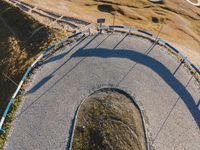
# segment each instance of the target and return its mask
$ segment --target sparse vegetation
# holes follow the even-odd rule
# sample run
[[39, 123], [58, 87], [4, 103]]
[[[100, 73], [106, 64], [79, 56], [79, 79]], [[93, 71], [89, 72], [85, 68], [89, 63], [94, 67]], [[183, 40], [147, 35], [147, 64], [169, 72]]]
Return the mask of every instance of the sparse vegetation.
[[[72, 16], [88, 22], [96, 22], [96, 18], [105, 17], [107, 25], [113, 25], [113, 15], [115, 15], [115, 25], [123, 25], [130, 26], [142, 29], [151, 32], [156, 35], [161, 25], [165, 25], [160, 35], [164, 39], [170, 43], [177, 48], [196, 65], [200, 67], [200, 61], [199, 63], [200, 55], [200, 32], [199, 28], [200, 14], [200, 9], [190, 4], [186, 1], [182, 0], [173, 1], [167, 0], [162, 4], [157, 4], [153, 3], [148, 0], [83, 0], [72, 0], [74, 1], [66, 0], [56, 0], [56, 4], [54, 0], [43, 1], [35, 0], [22, 0], [22, 1], [36, 5], [43, 9], [68, 16]], [[62, 4], [62, 7], [59, 5]]]
[[125, 150], [133, 149], [132, 150], [146, 150], [145, 143], [145, 137], [141, 117], [139, 112], [133, 103], [129, 98], [122, 94], [116, 91], [108, 90], [103, 90], [97, 92], [88, 98], [82, 105], [78, 114], [78, 116], [75, 130], [73, 142], [72, 149], [77, 150], [94, 150], [102, 149], [106, 150], [110, 149]]
[[23, 98], [24, 97], [20, 95], [18, 96], [17, 96], [13, 104], [10, 109], [8, 114], [4, 125], [3, 124], [3, 129], [6, 131], [5, 134], [1, 134], [0, 137], [0, 149], [4, 147], [3, 146], [6, 140], [9, 133], [10, 127], [11, 129], [11, 124], [14, 119], [15, 113], [17, 110], [17, 109], [19, 106]]
[[[44, 49], [48, 47], [52, 43], [64, 37], [58, 34], [60, 32], [56, 32], [52, 29], [46, 27], [42, 24], [38, 22], [18, 9], [7, 3], [2, 0], [0, 0], [0, 54], [1, 52], [0, 59], [0, 71], [1, 69], [0, 76], [0, 119], [12, 95], [16, 89], [16, 85], [11, 82], [6, 76], [7, 76], [13, 80], [18, 84], [22, 77], [25, 71], [28, 67]], [[6, 129], [6, 134], [0, 136], [0, 148], [4, 143], [6, 138], [11, 124], [10, 124], [14, 116], [15, 111], [21, 100], [21, 96], [16, 98], [16, 99], [10, 110], [3, 128]], [[41, 29], [37, 31], [38, 27]]]
[[[14, 92], [16, 86], [6, 78], [3, 74], [10, 77], [12, 79], [18, 84], [23, 74], [28, 67], [38, 55], [41, 51], [48, 47], [50, 43], [62, 37], [56, 35], [53, 30], [47, 28], [22, 12], [18, 9], [0, 0], [1, 11], [0, 18], [0, 54], [1, 52], [0, 59], [0, 70], [1, 68], [0, 77], [0, 117], [2, 114], [4, 109], [7, 104], [9, 99]], [[38, 27], [42, 27], [39, 31], [34, 34], [33, 33]]]

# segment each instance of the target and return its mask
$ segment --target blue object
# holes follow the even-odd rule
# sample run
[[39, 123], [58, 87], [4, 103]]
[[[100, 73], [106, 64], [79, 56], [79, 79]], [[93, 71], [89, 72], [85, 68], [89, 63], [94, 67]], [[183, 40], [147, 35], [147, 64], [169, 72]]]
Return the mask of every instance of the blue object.
[[0, 129], [0, 135], [5, 133], [5, 130], [4, 129]]
[[124, 26], [108, 26], [111, 28], [124, 28]]
[[139, 32], [146, 34], [150, 36], [152, 36], [152, 34], [147, 32], [143, 30], [138, 29], [138, 33]]

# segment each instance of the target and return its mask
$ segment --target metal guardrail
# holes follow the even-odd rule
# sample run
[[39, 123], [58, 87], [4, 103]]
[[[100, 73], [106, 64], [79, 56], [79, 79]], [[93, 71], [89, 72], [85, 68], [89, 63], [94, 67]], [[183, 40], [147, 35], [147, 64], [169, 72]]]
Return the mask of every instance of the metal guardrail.
[[163, 40], [164, 39], [158, 38], [154, 35], [146, 31], [140, 29], [124, 26], [102, 26], [97, 28], [100, 30], [111, 29], [116, 29], [114, 28], [121, 29], [125, 29], [129, 31], [129, 32], [133, 31], [141, 33], [146, 35], [158, 41], [159, 42], [172, 50], [187, 63], [194, 69], [196, 73], [198, 73], [199, 76], [200, 74], [200, 70], [189, 60], [180, 52], [174, 47], [168, 43]]
[[[60, 45], [60, 46], [64, 46], [64, 43], [70, 39], [71, 39], [77, 36], [87, 32], [90, 34], [90, 29], [86, 29], [66, 38], [57, 43], [46, 49], [45, 50], [31, 65], [27, 70], [21, 80], [15, 92], [9, 102], [4, 112], [0, 122], [0, 132], [3, 133], [5, 132], [2, 128], [3, 125], [6, 117], [11, 106], [15, 98], [19, 92], [25, 80], [31, 71], [40, 60], [41, 59], [45, 56], [45, 54], [54, 48]], [[191, 62], [175, 48], [171, 45], [160, 38], [158, 38], [152, 34], [143, 30], [138, 29], [130, 27], [124, 26], [102, 26], [97, 28], [100, 30], [111, 29], [119, 28], [117, 29], [125, 29], [129, 31], [129, 32], [133, 31], [141, 33], [151, 37], [151, 38], [156, 39], [161, 43], [171, 49], [180, 57], [186, 62], [200, 75], [200, 70]]]
[[90, 35], [90, 29], [87, 29], [76, 33], [75, 34], [68, 37], [51, 46], [46, 49], [45, 50], [33, 63], [29, 66], [22, 78], [16, 90], [10, 100], [4, 112], [0, 122], [0, 133], [5, 133], [5, 131], [2, 127], [4, 123], [9, 110], [15, 98], [19, 92], [25, 80], [29, 74], [35, 66], [46, 54], [48, 52], [59, 46], [63, 47], [65, 42], [66, 42], [71, 39], [78, 36], [79, 35], [83, 34], [88, 32]]

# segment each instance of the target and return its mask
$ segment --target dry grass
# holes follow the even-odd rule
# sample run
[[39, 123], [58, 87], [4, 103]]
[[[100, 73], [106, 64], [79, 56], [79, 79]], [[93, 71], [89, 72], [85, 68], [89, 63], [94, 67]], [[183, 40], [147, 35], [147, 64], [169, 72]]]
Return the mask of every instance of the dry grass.
[[101, 149], [108, 150], [106, 149], [128, 150], [130, 149], [135, 150], [145, 150], [146, 148], [145, 144], [144, 131], [141, 119], [140, 113], [128, 97], [115, 91], [109, 90], [99, 91], [94, 94], [87, 99], [82, 105], [78, 114], [77, 122], [76, 124], [73, 142], [72, 149], [76, 150], [77, 149], [82, 150], [97, 149]]
[[[0, 116], [1, 116], [8, 102], [15, 90], [16, 86], [6, 78], [3, 74], [7, 75], [17, 83], [21, 80], [23, 74], [28, 67], [40, 53], [42, 51], [50, 45], [53, 41], [57, 40], [62, 37], [60, 35], [56, 35], [52, 29], [47, 28], [43, 25], [32, 18], [21, 12], [19, 9], [15, 8], [8, 4], [0, 0], [0, 8], [1, 6], [0, 13], [1, 13], [0, 18], [0, 54], [1, 52], [0, 59], [0, 71], [1, 69], [0, 76]], [[32, 34], [39, 26], [41, 29], [33, 35]]]
[[[45, 26], [29, 16], [25, 14], [18, 9], [8, 4], [1, 0], [0, 1], [0, 55], [0, 71], [1, 69], [0, 76], [0, 119], [12, 95], [17, 87], [10, 81], [4, 76], [8, 76], [17, 83], [19, 83], [25, 71], [41, 52], [50, 45], [55, 42], [64, 37], [62, 32], [62, 35], [58, 34], [63, 31], [54, 31], [54, 29], [50, 29]], [[2, 148], [5, 141], [9, 132], [10, 127], [16, 111], [23, 97], [19, 96], [15, 99], [14, 103], [10, 109], [3, 127], [6, 131], [6, 133], [0, 136], [0, 148]], [[41, 28], [39, 31], [34, 33], [40, 26]]]
[[7, 137], [9, 134], [9, 132], [8, 132], [10, 129], [12, 124], [10, 123], [12, 123], [14, 119], [15, 113], [20, 104], [23, 99], [23, 97], [21, 96], [17, 96], [15, 99], [15, 100], [9, 111], [9, 113], [7, 117], [4, 125], [3, 128], [6, 132], [5, 133], [0, 135], [0, 149], [3, 148], [4, 144], [6, 141]]
[[[1, 100], [0, 103], [1, 109], [0, 113], [2, 114], [3, 111], [11, 95], [14, 91], [16, 87], [3, 76], [3, 73], [9, 76], [14, 80], [19, 83], [19, 80], [22, 75], [21, 73], [24, 72], [25, 68], [25, 63], [27, 59], [27, 55], [26, 51], [22, 50], [20, 50], [20, 47], [19, 42], [22, 37], [15, 32], [14, 31], [8, 24], [7, 21], [11, 21], [10, 17], [7, 14], [12, 13], [9, 15], [13, 15], [11, 18], [15, 16], [12, 11], [15, 9], [13, 7], [10, 12], [10, 10], [6, 12], [6, 14], [3, 13], [1, 16], [0, 27], [0, 48], [1, 58], [0, 67], [1, 71], [0, 78], [1, 78], [0, 83], [0, 88], [1, 88], [0, 92], [0, 96]], [[2, 0], [0, 3], [3, 9], [1, 9], [2, 11], [9, 7], [9, 5], [3, 5]], [[17, 72], [20, 68], [21, 72]], [[3, 20], [5, 21], [3, 23], [2, 19]], [[14, 24], [15, 23], [11, 24], [14, 25]]]
[[115, 24], [120, 25], [134, 26], [135, 27], [147, 30], [157, 35], [158, 30], [161, 25], [164, 25], [164, 28], [160, 36], [164, 39], [169, 42], [177, 48], [186, 56], [193, 62], [200, 67], [200, 28], [200, 8], [195, 7], [183, 0], [167, 0], [162, 4], [154, 4], [146, 0], [107, 0], [72, 0], [74, 1], [66, 0], [45, 0], [41, 1], [37, 0], [21, 0], [23, 1], [36, 6], [45, 10], [52, 11], [52, 12], [81, 19], [90, 22], [96, 22], [96, 19], [100, 17], [106, 17], [106, 24], [111, 25], [113, 22], [113, 14], [116, 14], [116, 19]]

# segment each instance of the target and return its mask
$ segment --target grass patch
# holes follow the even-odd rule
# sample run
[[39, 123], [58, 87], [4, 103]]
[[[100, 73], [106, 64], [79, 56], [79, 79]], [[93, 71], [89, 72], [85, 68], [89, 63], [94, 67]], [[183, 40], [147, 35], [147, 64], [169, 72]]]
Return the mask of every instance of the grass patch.
[[146, 150], [145, 143], [145, 135], [140, 114], [138, 110], [133, 103], [130, 98], [116, 91], [110, 90], [106, 90], [104, 91], [99, 91], [95, 93], [87, 99], [82, 105], [78, 114], [74, 135], [72, 146], [72, 149], [77, 150], [77, 149], [82, 150], [104, 149], [105, 150], [113, 149], [122, 150], [126, 149], [141, 150]]
[[[8, 76], [18, 84], [22, 78], [22, 77], [26, 70], [30, 65], [39, 55], [42, 52], [53, 43], [61, 39], [69, 33], [67, 33], [64, 35], [59, 33], [63, 32], [55, 29], [51, 29], [42, 24], [33, 18], [29, 16], [23, 12], [19, 9], [13, 6], [2, 0], [0, 0], [0, 71], [1, 69], [0, 76], [0, 118], [1, 118], [6, 107], [12, 95], [16, 89], [16, 85], [15, 85], [9, 80], [4, 75]], [[6, 133], [0, 136], [0, 148], [3, 147], [10, 130], [12, 119], [13, 121], [14, 114], [21, 101], [22, 96], [18, 96], [15, 100], [13, 105], [12, 105], [3, 127], [5, 129]], [[36, 29], [40, 28], [40, 30]], [[23, 84], [23, 88], [25, 88]]]
[[[18, 84], [26, 70], [30, 65], [38, 56], [42, 51], [50, 45], [60, 39], [64, 37], [58, 33], [63, 32], [61, 31], [54, 30], [46, 27], [20, 10], [7, 3], [2, 0], [0, 0], [0, 6], [1, 10], [0, 19], [0, 71], [1, 69], [0, 76], [0, 117], [2, 116], [3, 112], [16, 88], [17, 87], [4, 76], [8, 76]], [[41, 27], [42, 27], [38, 32], [37, 29]]]
[[0, 136], [0, 148], [3, 148], [4, 145], [8, 136], [10, 129], [12, 125], [12, 121], [14, 120], [15, 114], [17, 110], [17, 109], [22, 101], [23, 100], [23, 96], [20, 95], [16, 97], [13, 104], [12, 104], [7, 116], [5, 122], [3, 126], [3, 128], [5, 131], [5, 133], [1, 135]]

